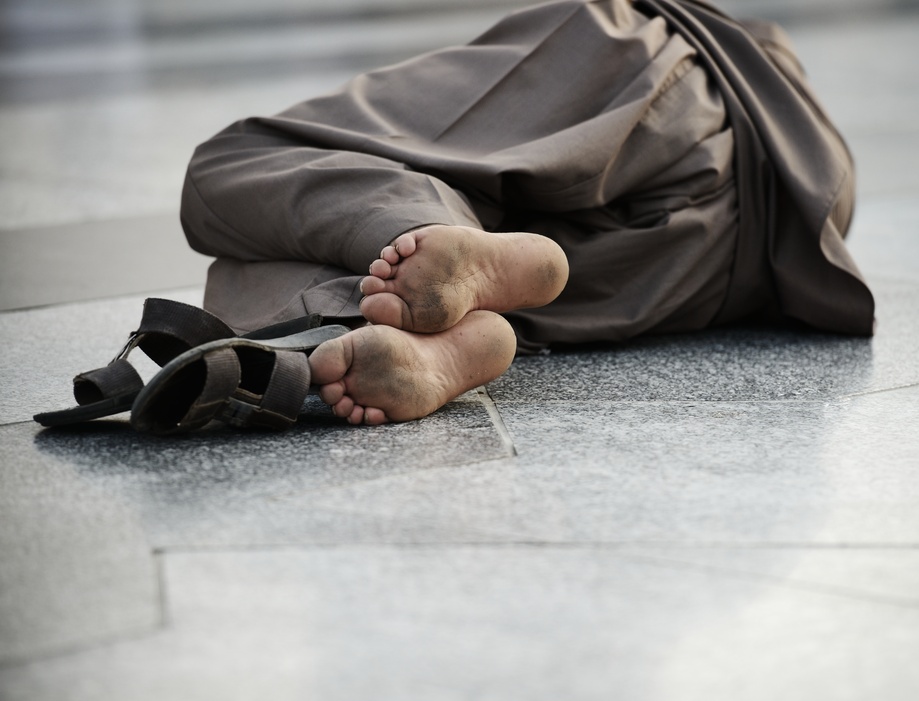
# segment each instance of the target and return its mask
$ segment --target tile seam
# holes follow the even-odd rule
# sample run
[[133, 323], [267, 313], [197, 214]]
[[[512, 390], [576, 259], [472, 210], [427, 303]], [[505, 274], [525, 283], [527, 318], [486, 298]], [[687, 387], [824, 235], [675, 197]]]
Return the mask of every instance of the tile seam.
[[292, 542], [279, 542], [255, 544], [177, 545], [164, 544], [156, 547], [154, 552], [162, 556], [179, 554], [253, 552], [262, 551], [343, 549], [376, 547], [398, 549], [492, 548], [497, 549], [517, 548], [573, 550], [581, 549], [614, 550], [638, 548], [684, 550], [748, 550], [752, 551], [781, 550], [848, 551], [879, 551], [902, 552], [919, 550], [919, 543], [749, 543], [711, 542], [687, 543], [660, 541], [641, 541], [595, 542], [522, 540], [514, 541], [451, 541], [409, 542], [387, 541], [371, 542], [367, 541], [302, 543]]
[[919, 387], [919, 381], [907, 384], [884, 388], [855, 393], [841, 396], [840, 399], [849, 399], [865, 397], [911, 389]]
[[498, 409], [496, 404], [488, 392], [487, 387], [481, 386], [476, 389], [476, 393], [480, 401], [484, 407], [496, 430], [507, 453], [506, 457], [513, 457], [517, 456], [517, 451], [510, 433]]

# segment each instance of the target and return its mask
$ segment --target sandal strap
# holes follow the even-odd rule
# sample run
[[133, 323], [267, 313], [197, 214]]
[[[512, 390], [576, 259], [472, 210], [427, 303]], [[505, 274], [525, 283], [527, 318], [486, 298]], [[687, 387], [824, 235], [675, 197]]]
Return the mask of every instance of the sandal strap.
[[322, 326], [323, 318], [321, 314], [316, 313], [281, 322], [243, 334], [242, 337], [254, 340], [260, 340], [281, 338]]
[[82, 406], [120, 395], [129, 394], [136, 394], [143, 386], [143, 381], [135, 369], [124, 359], [117, 359], [105, 367], [79, 374], [73, 379], [74, 389], [74, 396], [78, 405]]
[[259, 395], [241, 388], [237, 389], [229, 398], [216, 418], [232, 426], [243, 428], [261, 427], [279, 430], [287, 428], [295, 423], [309, 391], [311, 374], [307, 355], [300, 352], [282, 352], [274, 352], [274, 365], [265, 391]]
[[187, 350], [211, 341], [236, 336], [235, 332], [219, 318], [200, 308], [179, 302], [158, 298], [148, 298], [145, 302], [140, 325], [133, 335], [136, 340], [134, 344], [126, 347], [122, 357], [126, 356], [133, 345], [137, 345], [155, 362], [162, 367], [171, 360]]
[[175, 301], [158, 298], [149, 298], [145, 301], [142, 318], [138, 329], [132, 333], [128, 341], [113, 361], [104, 367], [82, 373], [73, 378], [74, 396], [77, 404], [81, 406], [117, 397], [136, 395], [144, 385], [143, 381], [137, 372], [127, 361], [127, 357], [135, 347], [139, 347], [161, 367], [178, 355], [193, 347], [210, 341], [236, 336], [232, 329], [215, 316], [194, 306]]
[[[73, 380], [73, 392], [78, 406], [71, 409], [36, 415], [36, 420], [45, 425], [63, 425], [111, 415], [128, 409], [144, 387], [143, 379], [126, 360], [133, 349], [139, 347], [155, 362], [162, 367], [189, 350], [208, 343], [237, 336], [233, 329], [212, 314], [198, 307], [171, 300], [151, 297], [145, 300], [141, 321], [119, 353], [107, 366], [78, 374]], [[196, 401], [191, 405], [176, 430], [189, 430], [202, 426], [212, 419], [237, 389], [240, 382], [241, 368], [234, 352], [210, 354], [205, 358], [206, 376], [203, 389]], [[254, 340], [283, 338], [320, 327], [324, 318], [318, 314], [312, 314], [252, 331], [243, 336]], [[277, 413], [288, 424], [295, 421], [302, 402], [294, 391], [287, 400], [269, 398], [267, 405], [262, 399], [253, 403], [256, 408], [263, 404], [266, 408], [251, 421], [251, 425], [280, 425], [281, 419], [275, 420], [270, 417]], [[279, 408], [275, 411], [272, 407], [276, 402]], [[278, 389], [280, 396], [288, 396]], [[306, 369], [308, 387], [308, 365]]]
[[202, 427], [214, 419], [225, 405], [229, 396], [236, 390], [241, 379], [241, 367], [236, 353], [232, 349], [226, 348], [205, 354], [202, 359], [206, 368], [206, 375], [203, 388], [179, 423], [172, 432], [187, 431]]

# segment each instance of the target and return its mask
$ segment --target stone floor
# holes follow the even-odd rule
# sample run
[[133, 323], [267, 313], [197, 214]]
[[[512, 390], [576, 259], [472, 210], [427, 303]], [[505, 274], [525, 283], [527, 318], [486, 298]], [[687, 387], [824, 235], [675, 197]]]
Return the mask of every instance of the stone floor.
[[[109, 360], [138, 319], [142, 300], [152, 294], [199, 304], [206, 260], [186, 249], [175, 216], [183, 169], [193, 145], [239, 116], [276, 110], [334, 86], [355, 70], [438, 44], [471, 38], [500, 12], [489, 3], [267, 1], [254, 16], [251, 3], [74, 0], [67, 8], [50, 0], [5, 2], [0, 73], [0, 404], [0, 698], [11, 701], [213, 699], [411, 700], [705, 699], [910, 700], [919, 697], [919, 305], [919, 14], [910, 2], [893, 11], [796, 16], [789, 3], [778, 3], [821, 97], [850, 140], [860, 166], [860, 203], [850, 245], [877, 296], [878, 334], [870, 340], [798, 332], [739, 329], [641, 340], [617, 348], [519, 359], [505, 376], [419, 422], [368, 429], [343, 426], [317, 404], [284, 435], [245, 435], [219, 429], [171, 440], [137, 436], [121, 417], [76, 430], [47, 432], [29, 420], [34, 412], [68, 406], [71, 375]], [[738, 0], [731, 5], [770, 12], [768, 3]]]

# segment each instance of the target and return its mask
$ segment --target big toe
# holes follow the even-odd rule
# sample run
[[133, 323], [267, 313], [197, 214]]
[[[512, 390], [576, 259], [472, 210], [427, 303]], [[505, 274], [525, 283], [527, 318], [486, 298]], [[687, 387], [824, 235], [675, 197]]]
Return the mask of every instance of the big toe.
[[360, 290], [363, 295], [368, 296], [380, 293], [386, 291], [386, 282], [378, 276], [371, 275], [363, 278], [360, 283]]
[[323, 402], [331, 406], [334, 406], [343, 400], [346, 396], [346, 389], [343, 381], [340, 380], [326, 383], [320, 385], [319, 394]]
[[384, 411], [380, 409], [372, 407], [364, 407], [363, 422], [366, 425], [380, 425], [390, 422]]
[[321, 386], [321, 398], [327, 403], [332, 404], [338, 401], [345, 392], [344, 377], [352, 362], [353, 356], [353, 347], [352, 343], [354, 331], [348, 334], [322, 343], [309, 355], [309, 362], [311, 374], [311, 383]]
[[402, 330], [405, 326], [405, 315], [407, 308], [403, 300], [393, 293], [383, 292], [364, 297], [360, 303], [360, 310], [365, 319], [373, 324], [388, 326]]

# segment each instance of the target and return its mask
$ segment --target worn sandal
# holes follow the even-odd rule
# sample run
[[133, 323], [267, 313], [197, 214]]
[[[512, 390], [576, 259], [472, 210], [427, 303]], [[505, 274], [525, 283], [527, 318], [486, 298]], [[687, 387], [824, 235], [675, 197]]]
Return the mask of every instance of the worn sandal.
[[295, 423], [310, 388], [309, 353], [323, 342], [336, 338], [350, 331], [346, 326], [330, 325], [299, 332], [285, 337], [264, 340], [241, 337], [213, 341], [187, 351], [167, 363], [138, 395], [132, 409], [131, 422], [136, 431], [164, 435], [184, 432], [203, 427], [214, 419], [235, 427], [285, 429]]
[[[34, 420], [46, 427], [75, 424], [109, 416], [130, 410], [144, 383], [141, 377], [126, 358], [136, 346], [162, 367], [175, 357], [192, 348], [216, 340], [236, 337], [235, 332], [217, 317], [197, 307], [166, 299], [148, 298], [145, 302], [141, 322], [116, 357], [105, 367], [79, 374], [74, 379], [74, 395], [78, 406], [67, 409], [36, 414]], [[321, 318], [318, 314], [260, 329], [245, 336], [256, 338], [268, 338], [288, 335], [297, 331], [320, 326]]]

